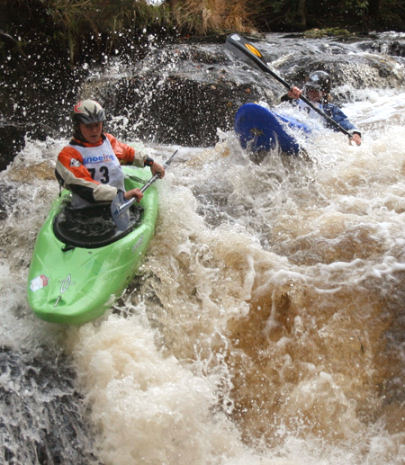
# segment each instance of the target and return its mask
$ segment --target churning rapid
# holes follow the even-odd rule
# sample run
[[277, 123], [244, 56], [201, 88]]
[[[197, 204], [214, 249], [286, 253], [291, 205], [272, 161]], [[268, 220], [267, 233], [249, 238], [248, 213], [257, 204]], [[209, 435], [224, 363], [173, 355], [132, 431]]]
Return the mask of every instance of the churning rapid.
[[[218, 131], [218, 143], [210, 148], [181, 148], [163, 180], [157, 183], [160, 195], [160, 212], [156, 234], [141, 271], [118, 302], [100, 320], [75, 328], [64, 328], [35, 319], [26, 302], [27, 273], [35, 238], [59, 189], [53, 173], [57, 154], [67, 139], [27, 140], [25, 147], [0, 176], [2, 197], [8, 208], [1, 221], [1, 347], [2, 463], [18, 464], [189, 465], [401, 465], [405, 456], [405, 227], [405, 88], [352, 90], [356, 100], [342, 108], [363, 132], [362, 146], [349, 145], [346, 136], [325, 129], [305, 144], [311, 161], [271, 153], [258, 165], [240, 147], [234, 132]], [[147, 145], [155, 159], [165, 161], [176, 146]]]

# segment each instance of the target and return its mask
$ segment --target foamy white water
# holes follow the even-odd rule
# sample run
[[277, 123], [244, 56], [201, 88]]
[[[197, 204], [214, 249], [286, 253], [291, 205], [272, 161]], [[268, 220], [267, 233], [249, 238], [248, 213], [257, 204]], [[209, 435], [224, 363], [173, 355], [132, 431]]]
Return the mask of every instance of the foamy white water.
[[[405, 177], [404, 92], [369, 90], [362, 101], [345, 106], [345, 110], [364, 132], [362, 147], [350, 146], [343, 135], [329, 132], [307, 143], [313, 163], [270, 155], [259, 166], [250, 161], [232, 133], [220, 133], [217, 146], [205, 149], [182, 148], [163, 181], [159, 181], [160, 213], [156, 234], [139, 276], [117, 304], [99, 320], [76, 328], [62, 328], [35, 319], [27, 305], [25, 291], [27, 273], [36, 234], [58, 189], [53, 174], [56, 155], [66, 140], [30, 141], [0, 178], [8, 188], [10, 214], [1, 223], [1, 345], [36, 352], [41, 346], [57, 354], [61, 348], [72, 359], [76, 388], [84, 396], [85, 416], [93, 429], [94, 442], [87, 445], [99, 462], [108, 465], [200, 465], [296, 465], [358, 465], [403, 464], [405, 455], [404, 364], [404, 247]], [[164, 161], [174, 147], [150, 146], [151, 154]], [[33, 398], [40, 403], [44, 393], [32, 388]], [[34, 427], [24, 427], [30, 436], [38, 434]], [[3, 373], [2, 387], [10, 381]]]

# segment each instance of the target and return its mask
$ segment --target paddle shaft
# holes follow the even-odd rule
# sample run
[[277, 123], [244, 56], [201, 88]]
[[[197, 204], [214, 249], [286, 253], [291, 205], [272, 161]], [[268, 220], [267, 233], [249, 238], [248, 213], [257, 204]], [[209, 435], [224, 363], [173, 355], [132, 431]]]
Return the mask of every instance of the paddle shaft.
[[[117, 210], [114, 213], [114, 215], [118, 216], [120, 215], [126, 210], [135, 202], [136, 202], [136, 198], [133, 198], [119, 206]], [[152, 176], [152, 177], [147, 183], [143, 185], [141, 189], [140, 189], [142, 193], [159, 178], [160, 178], [159, 174], [156, 174]], [[177, 154], [178, 150], [177, 148], [172, 155], [169, 158], [163, 165], [165, 169], [169, 166], [174, 157]]]
[[[269, 74], [289, 90], [293, 87], [282, 78], [269, 68], [269, 66], [263, 61], [262, 54], [252, 45], [247, 42], [244, 38], [237, 34], [232, 34], [226, 38], [226, 44], [230, 50], [234, 52], [235, 50], [242, 53], [244, 58], [248, 58], [261, 70]], [[310, 107], [319, 114], [326, 119], [329, 123], [348, 136], [352, 138], [352, 134], [327, 115], [321, 110], [311, 103], [306, 97], [301, 95], [300, 99], [306, 103]]]

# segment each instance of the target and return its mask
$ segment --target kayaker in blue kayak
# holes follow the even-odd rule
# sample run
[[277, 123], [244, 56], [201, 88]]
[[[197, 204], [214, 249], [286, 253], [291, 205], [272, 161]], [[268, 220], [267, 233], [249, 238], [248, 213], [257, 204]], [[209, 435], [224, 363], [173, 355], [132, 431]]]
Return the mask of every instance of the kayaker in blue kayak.
[[149, 166], [153, 176], [157, 174], [162, 178], [165, 173], [164, 167], [146, 155], [119, 141], [113, 135], [103, 132], [103, 126], [105, 119], [105, 112], [101, 105], [94, 100], [86, 99], [77, 103], [74, 107], [72, 112], [73, 130], [73, 137], [69, 144], [62, 149], [58, 156], [55, 173], [60, 184], [72, 192], [72, 198], [71, 207], [80, 208], [93, 205], [98, 202], [106, 202], [111, 201], [116, 197], [118, 190], [124, 191], [125, 200], [136, 198], [139, 202], [144, 194], [137, 188], [125, 192], [124, 183], [124, 175], [120, 164], [132, 164], [140, 167]]
[[330, 103], [331, 98], [330, 94], [331, 86], [331, 79], [328, 73], [324, 71], [319, 70], [310, 74], [310, 75], [302, 90], [294, 86], [281, 99], [281, 101], [289, 101], [295, 104], [301, 109], [306, 110], [310, 116], [318, 114], [304, 102], [299, 99], [302, 94], [314, 105], [315, 105], [343, 128], [351, 133], [350, 140], [359, 146], [361, 143], [361, 133], [337, 105]]

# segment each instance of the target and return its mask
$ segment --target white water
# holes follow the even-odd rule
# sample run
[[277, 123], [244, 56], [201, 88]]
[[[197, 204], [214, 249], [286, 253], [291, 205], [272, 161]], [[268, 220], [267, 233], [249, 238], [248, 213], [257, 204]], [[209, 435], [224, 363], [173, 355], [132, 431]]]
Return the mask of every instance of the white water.
[[[28, 141], [24, 149], [0, 177], [15, 195], [8, 218], [1, 222], [0, 289], [1, 345], [34, 353], [42, 347], [57, 354], [60, 346], [72, 360], [78, 386], [89, 408], [86, 415], [94, 429], [95, 444], [87, 446], [105, 465], [246, 465], [361, 465], [403, 465], [405, 454], [405, 414], [403, 384], [405, 378], [404, 307], [405, 256], [404, 251], [405, 174], [404, 91], [371, 90], [357, 96], [363, 100], [344, 109], [364, 132], [362, 147], [349, 146], [344, 135], [333, 133], [317, 137], [308, 148], [314, 163], [288, 162], [275, 153], [256, 166], [238, 146], [233, 133], [220, 133], [217, 147], [202, 149], [183, 148], [160, 184], [160, 214], [155, 238], [135, 284], [104, 318], [77, 328], [63, 328], [36, 320], [26, 303], [26, 277], [36, 234], [58, 189], [53, 174], [56, 155], [66, 140]], [[174, 147], [149, 147], [152, 156], [164, 161]], [[39, 388], [31, 387], [37, 405], [45, 400]], [[26, 431], [35, 437], [36, 431], [28, 426]], [[2, 386], [10, 382], [3, 372]]]

